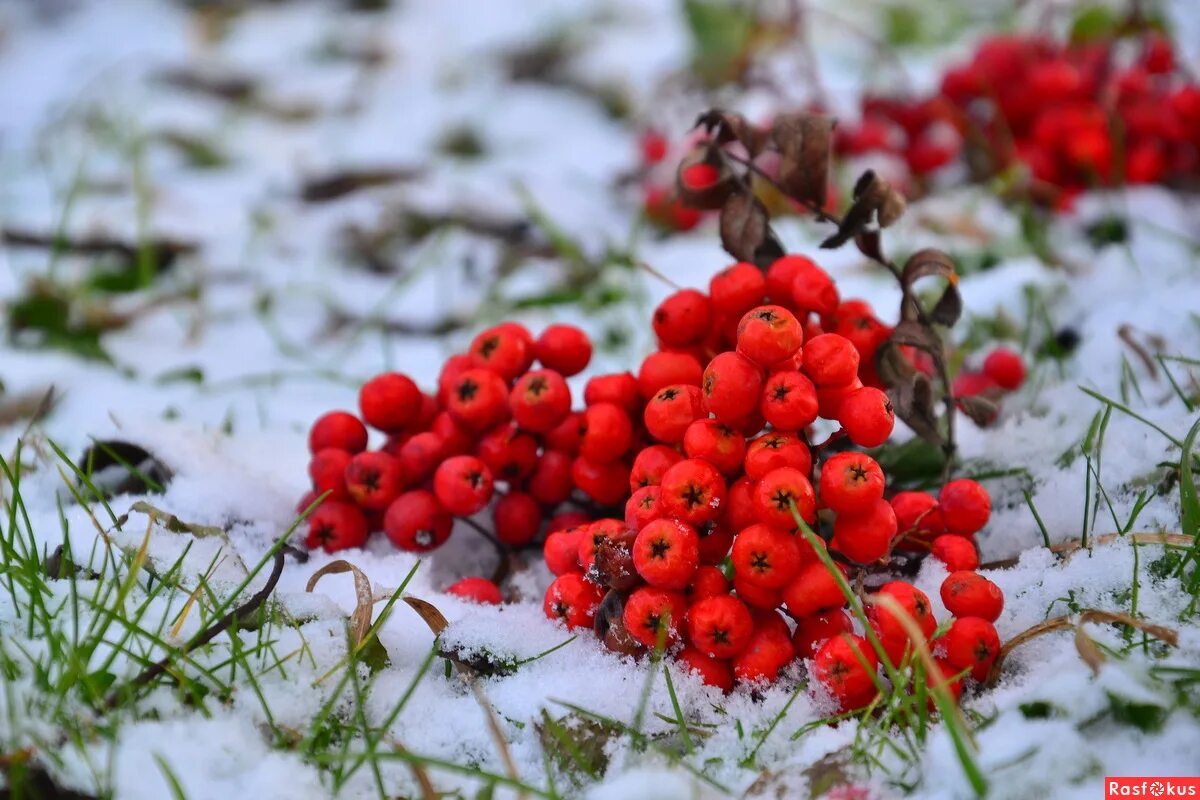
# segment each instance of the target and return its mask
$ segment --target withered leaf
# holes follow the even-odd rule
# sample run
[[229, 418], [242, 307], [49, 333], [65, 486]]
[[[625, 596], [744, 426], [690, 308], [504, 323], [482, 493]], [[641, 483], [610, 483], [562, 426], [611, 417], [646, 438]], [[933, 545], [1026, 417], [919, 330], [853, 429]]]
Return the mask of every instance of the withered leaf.
[[768, 215], [765, 207], [758, 199], [748, 192], [738, 192], [728, 198], [721, 209], [719, 227], [722, 244], [725, 250], [740, 261], [753, 261], [760, 247], [768, 240]]
[[990, 399], [977, 395], [956, 398], [956, 403], [961, 410], [980, 427], [985, 427], [994, 422], [998, 414], [998, 406]]
[[1087, 664], [1094, 674], [1098, 674], [1102, 665], [1106, 661], [1105, 657], [1093, 639], [1087, 635], [1082, 624], [1076, 624], [1075, 629], [1074, 642], [1077, 651], [1083, 661]]
[[883, 252], [880, 231], [868, 229], [860, 232], [854, 237], [855, 243], [861, 253], [871, 259], [877, 261], [881, 262], [885, 260]]
[[369, 578], [355, 565], [345, 560], [336, 560], [318, 569], [310, 578], [306, 585], [305, 592], [312, 592], [323, 576], [333, 574], [352, 572], [355, 587], [356, 605], [351, 617], [351, 636], [354, 647], [361, 645], [371, 627], [374, 599]]
[[422, 599], [407, 595], [402, 598], [423, 620], [435, 635], [439, 635], [449, 624], [443, 614], [432, 604]]
[[894, 412], [906, 424], [921, 438], [937, 446], [941, 446], [944, 440], [937, 423], [937, 419], [934, 409], [934, 397], [932, 385], [928, 377], [918, 371], [907, 381], [889, 387], [887, 393], [892, 403]]
[[901, 274], [902, 281], [905, 286], [910, 287], [919, 279], [929, 276], [936, 276], [944, 278], [952, 284], [956, 284], [958, 279], [954, 264], [948, 255], [942, 251], [935, 248], [926, 248], [916, 252], [906, 261]]
[[942, 358], [943, 343], [941, 339], [932, 329], [914, 321], [905, 320], [897, 324], [886, 344], [911, 346], [929, 353], [939, 363]]
[[935, 323], [951, 328], [960, 318], [963, 308], [961, 297], [956, 285], [951, 284], [947, 287], [930, 313], [930, 319]]
[[909, 359], [905, 357], [898, 347], [892, 346], [881, 346], [876, 349], [875, 362], [877, 372], [884, 385], [889, 387], [909, 382], [918, 371]]
[[779, 171], [779, 183], [789, 196], [820, 208], [825, 204], [828, 183], [834, 119], [824, 115], [810, 113], [778, 114], [772, 127], [771, 135], [781, 156]]
[[752, 158], [760, 154], [767, 144], [767, 134], [761, 129], [748, 122], [742, 114], [717, 109], [711, 109], [699, 115], [694, 126], [704, 128], [712, 137], [712, 141], [718, 145], [722, 145], [735, 141], [740, 142]]
[[873, 223], [881, 227], [887, 227], [894, 223], [903, 213], [906, 207], [903, 197], [886, 181], [869, 169], [858, 180], [854, 188], [854, 201], [844, 216], [837, 232], [821, 243], [822, 248], [835, 248], [865, 232]]

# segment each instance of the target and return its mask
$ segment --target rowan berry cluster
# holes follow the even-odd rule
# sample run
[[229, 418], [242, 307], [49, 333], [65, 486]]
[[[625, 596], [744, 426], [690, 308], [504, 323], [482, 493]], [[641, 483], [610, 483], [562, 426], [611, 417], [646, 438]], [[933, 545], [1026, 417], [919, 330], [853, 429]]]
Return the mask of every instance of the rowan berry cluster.
[[983, 40], [969, 62], [945, 71], [938, 94], [913, 100], [872, 97], [863, 98], [861, 123], [839, 127], [835, 146], [843, 154], [886, 152], [902, 158], [914, 175], [925, 176], [965, 155], [973, 170], [995, 175], [1021, 162], [1040, 183], [1060, 190], [1048, 200], [1065, 207], [1078, 192], [1100, 185], [1158, 183], [1200, 176], [1200, 88], [1177, 69], [1171, 43], [1158, 32], [1127, 39], [1104, 39], [1073, 46], [1039, 36], [1003, 35]]

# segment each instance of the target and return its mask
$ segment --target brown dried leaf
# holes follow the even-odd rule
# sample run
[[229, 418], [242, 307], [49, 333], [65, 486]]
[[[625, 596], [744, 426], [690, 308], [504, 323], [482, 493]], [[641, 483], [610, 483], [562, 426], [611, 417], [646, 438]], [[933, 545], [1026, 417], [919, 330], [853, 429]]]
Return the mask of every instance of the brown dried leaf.
[[698, 116], [695, 126], [704, 128], [712, 137], [712, 141], [719, 145], [736, 141], [741, 143], [752, 158], [760, 154], [767, 144], [767, 134], [761, 129], [748, 122], [742, 114], [717, 109], [711, 109]]
[[1098, 674], [1106, 659], [1096, 643], [1086, 633], [1082, 624], [1076, 624], [1075, 629], [1074, 642], [1077, 651], [1083, 661], [1087, 664], [1094, 674]]
[[740, 192], [729, 197], [721, 209], [719, 226], [721, 239], [724, 249], [739, 261], [754, 261], [758, 250], [768, 241], [768, 216], [765, 206], [754, 196], [746, 192]]
[[913, 376], [919, 371], [912, 363], [896, 346], [881, 346], [876, 349], [875, 362], [878, 375], [885, 386], [894, 386], [911, 381]]
[[906, 210], [907, 204], [904, 196], [888, 184], [882, 195], [882, 201], [876, 217], [881, 228], [888, 228], [901, 218]]
[[963, 306], [961, 296], [955, 284], [946, 287], [941, 297], [930, 312], [930, 319], [935, 323], [951, 328], [961, 316]]
[[918, 436], [936, 446], [942, 446], [944, 439], [937, 425], [937, 417], [934, 411], [934, 395], [931, 381], [924, 373], [917, 372], [907, 381], [888, 387], [887, 393], [892, 403], [895, 415], [905, 422]]
[[435, 635], [439, 635], [449, 624], [443, 614], [432, 604], [419, 598], [407, 595], [402, 598], [423, 620]]
[[891, 188], [889, 184], [880, 178], [873, 171], [867, 170], [858, 180], [854, 188], [854, 201], [843, 217], [837, 231], [820, 244], [821, 248], [830, 249], [838, 247], [865, 232], [875, 219], [876, 212], [881, 208]]
[[356, 566], [345, 560], [337, 560], [326, 565], [315, 572], [310, 578], [306, 586], [306, 592], [312, 592], [319, 581], [325, 575], [352, 572], [354, 581], [356, 597], [356, 605], [351, 617], [352, 646], [358, 647], [364, 640], [371, 627], [372, 621], [372, 609], [374, 601], [369, 578]]
[[809, 112], [777, 115], [772, 128], [772, 137], [781, 155], [779, 174], [779, 183], [791, 197], [818, 207], [824, 206], [828, 184], [834, 120], [830, 117]]
[[956, 284], [958, 279], [954, 263], [946, 253], [935, 248], [926, 248], [916, 252], [906, 261], [901, 274], [902, 283], [906, 286], [911, 288], [916, 281], [924, 277], [935, 276], [944, 278], [952, 284]]
[[878, 262], [883, 262], [885, 259], [882, 249], [881, 235], [879, 230], [863, 230], [854, 237], [855, 243], [861, 253], [869, 258]]
[[981, 427], [986, 427], [995, 421], [999, 410], [997, 404], [991, 400], [978, 395], [956, 398], [957, 405], [969, 418]]

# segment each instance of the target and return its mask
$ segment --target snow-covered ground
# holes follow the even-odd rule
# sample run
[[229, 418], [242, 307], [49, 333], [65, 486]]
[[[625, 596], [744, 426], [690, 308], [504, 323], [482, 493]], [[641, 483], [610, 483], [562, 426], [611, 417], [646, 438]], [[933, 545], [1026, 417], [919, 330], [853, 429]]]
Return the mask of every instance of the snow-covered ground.
[[[71, 321], [128, 315], [98, 340], [109, 361], [30, 344], [28, 331], [0, 345], [0, 448], [10, 468], [21, 439], [20, 498], [6, 479], [3, 532], [48, 553], [68, 537], [80, 562], [104, 537], [164, 573], [180, 558], [177, 591], [133, 581], [119, 601], [146, 630], [110, 628], [81, 670], [121, 683], [161, 654], [147, 632], [177, 645], [204, 627], [188, 596], [211, 608], [199, 576], [225, 597], [295, 519], [294, 504], [307, 488], [305, 429], [325, 409], [354, 406], [357, 384], [378, 371], [398, 368], [431, 387], [441, 362], [515, 297], [538, 293], [561, 273], [538, 229], [511, 242], [456, 226], [380, 248], [388, 269], [372, 271], [346, 249], [350, 228], [370, 233], [414, 212], [507, 223], [543, 215], [592, 255], [627, 246], [676, 283], [701, 286], [728, 261], [711, 226], [659, 240], [639, 228], [637, 194], [614, 186], [636, 161], [636, 126], [609, 115], [602, 99], [620, 91], [637, 116], [680, 134], [711, 97], [664, 88], [688, 60], [688, 34], [674, 0], [397, 2], [384, 12], [348, 12], [342, 3], [269, 3], [230, 17], [152, 0], [100, 0], [0, 6], [0, 221], [8, 231], [173, 239], [198, 245], [139, 293], [76, 295]], [[895, 253], [936, 245], [952, 253], [993, 252], [999, 263], [961, 281], [969, 328], [1002, 319], [1029, 355], [1058, 331], [1073, 329], [1080, 344], [1064, 361], [1041, 360], [994, 427], [962, 432], [966, 473], [1005, 472], [987, 481], [997, 507], [981, 540], [985, 560], [1021, 557], [1016, 567], [988, 572], [1008, 597], [998, 628], [1005, 639], [1049, 617], [1084, 608], [1126, 612], [1180, 632], [1172, 650], [1093, 624], [1087, 633], [1115, 652], [1094, 676], [1065, 632], [1042, 637], [1015, 650], [998, 685], [964, 701], [992, 797], [1099, 798], [1103, 776], [1200, 773], [1200, 630], [1194, 602], [1157, 545], [1116, 540], [1057, 563], [1044, 546], [1032, 505], [1053, 542], [1124, 532], [1181, 532], [1178, 444], [1197, 420], [1165, 375], [1195, 398], [1194, 364], [1144, 361], [1125, 338], [1152, 355], [1200, 358], [1200, 205], [1154, 188], [1085, 199], [1050, 228], [1050, 242], [1067, 267], [1046, 265], [1023, 244], [1016, 216], [979, 189], [954, 189], [915, 205], [886, 241]], [[79, 688], [49, 696], [33, 667], [60, 652], [6, 588], [0, 592], [0, 766], [26, 749], [63, 785], [93, 796], [223, 798], [420, 796], [417, 772], [397, 757], [345, 767], [367, 748], [421, 755], [437, 792], [479, 797], [480, 778], [446, 764], [509, 774], [478, 698], [428, 654], [434, 638], [413, 610], [398, 603], [379, 632], [389, 665], [345, 679], [345, 619], [356, 603], [350, 576], [326, 576], [310, 595], [305, 583], [331, 557], [316, 552], [305, 564], [289, 558], [276, 592], [273, 624], [239, 634], [243, 652], [233, 659], [227, 634], [195, 658], [193, 675], [210, 668], [210, 697], [188, 702], [166, 687], [104, 716]], [[889, 733], [853, 724], [804, 728], [830, 711], [805, 689], [802, 664], [769, 690], [725, 696], [672, 667], [672, 684], [694, 740], [680, 760], [674, 705], [660, 671], [619, 659], [588, 636], [479, 684], [496, 715], [519, 781], [545, 792], [610, 798], [805, 797], [839, 775], [878, 796], [965, 797], [973, 794], [947, 732], [939, 726], [911, 751], [882, 744]], [[482, 608], [439, 592], [457, 576], [490, 571], [493, 551], [466, 527], [418, 566], [405, 592], [433, 602], [451, 622], [441, 644], [519, 662], [570, 638], [541, 614], [548, 573], [536, 560], [513, 581], [521, 602]], [[224, 528], [219, 537], [173, 532], [134, 511], [118, 531], [104, 511], [75, 503], [50, 443], [77, 458], [94, 438], [137, 442], [175, 473], [162, 494], [114, 498], [116, 516], [143, 499], [189, 523]], [[595, 358], [593, 373], [630, 363], [649, 348], [646, 311], [671, 288], [652, 276], [611, 267], [599, 276], [629, 293], [627, 303], [589, 311], [552, 305], [518, 315], [533, 328], [561, 319], [625, 338]], [[855, 32], [874, 18], [870, 3], [824, 3], [855, 26], [812, 19], [821, 73], [839, 98], [871, 80], [870, 51]], [[11, 311], [40, 280], [82, 286], [92, 259], [10, 244], [0, 249], [0, 297]], [[815, 256], [837, 275], [843, 294], [895, 309], [896, 287], [852, 250], [816, 253], [822, 229], [793, 219], [778, 228], [789, 248]], [[49, 581], [64, 635], [99, 629], [104, 602], [75, 604], [107, 580]], [[377, 593], [395, 592], [418, 561], [376, 541], [347, 557], [369, 576]], [[301, 198], [304, 183], [354, 168], [412, 173], [323, 203]], [[512, 54], [565, 41], [566, 63], [545, 80], [509, 80]], [[592, 777], [548, 744], [547, 714], [596, 748]], [[1089, 224], [1117, 211], [1130, 222], [1128, 243], [1095, 248], [1084, 233]], [[34, 424], [7, 409], [54, 386], [56, 405]], [[630, 725], [636, 717], [652, 744], [608, 731], [564, 702]], [[915, 81], [970, 42], [911, 55]], [[1080, 386], [1121, 403], [1165, 433], [1118, 409], [1089, 436], [1105, 406]], [[943, 570], [931, 560], [916, 581], [936, 602]], [[1173, 15], [1184, 43], [1200, 16], [1183, 1]], [[435, 326], [445, 318], [464, 322], [442, 337], [397, 328]], [[196, 82], [250, 95], [240, 104], [194, 88]], [[514, 251], [517, 269], [496, 280]]]

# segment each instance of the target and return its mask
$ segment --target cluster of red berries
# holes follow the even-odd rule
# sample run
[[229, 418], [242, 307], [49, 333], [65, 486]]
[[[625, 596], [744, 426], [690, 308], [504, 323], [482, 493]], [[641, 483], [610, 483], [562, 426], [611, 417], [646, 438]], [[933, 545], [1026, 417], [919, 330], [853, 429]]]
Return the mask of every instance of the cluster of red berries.
[[[1026, 367], [1021, 355], [1012, 350], [1004, 347], [997, 347], [986, 356], [978, 370], [966, 369], [960, 371], [953, 381], [952, 390], [954, 396], [959, 399], [969, 397], [984, 397], [998, 406], [998, 401], [1005, 395], [1017, 390], [1024, 383], [1026, 375]], [[976, 414], [976, 421], [982, 424], [989, 424], [995, 419], [981, 418]]]
[[[639, 141], [641, 169], [645, 176], [642, 185], [643, 212], [649, 221], [666, 230], [687, 231], [697, 227], [708, 212], [692, 207], [685, 203], [676, 190], [674, 173], [664, 175], [656, 167], [664, 163], [672, 149], [670, 141], [658, 130], [648, 129], [641, 134]], [[701, 191], [717, 181], [720, 176], [715, 167], [707, 164], [697, 164], [685, 168], [677, 179], [693, 191]], [[701, 134], [694, 132], [687, 138], [687, 147], [692, 146], [704, 138]]]
[[1148, 33], [1133, 40], [1103, 40], [1070, 46], [1039, 36], [1004, 35], [984, 39], [969, 62], [944, 72], [939, 93], [913, 101], [869, 96], [863, 99], [861, 123], [839, 127], [836, 144], [841, 153], [889, 152], [902, 158], [914, 175], [923, 176], [953, 162], [967, 149], [982, 147], [989, 157], [991, 173], [999, 173], [1020, 161], [1039, 182], [1060, 190], [1054, 201], [1065, 207], [1078, 192], [1100, 185], [1154, 183], [1200, 177], [1200, 88], [1177, 69], [1171, 43], [1159, 33]]

